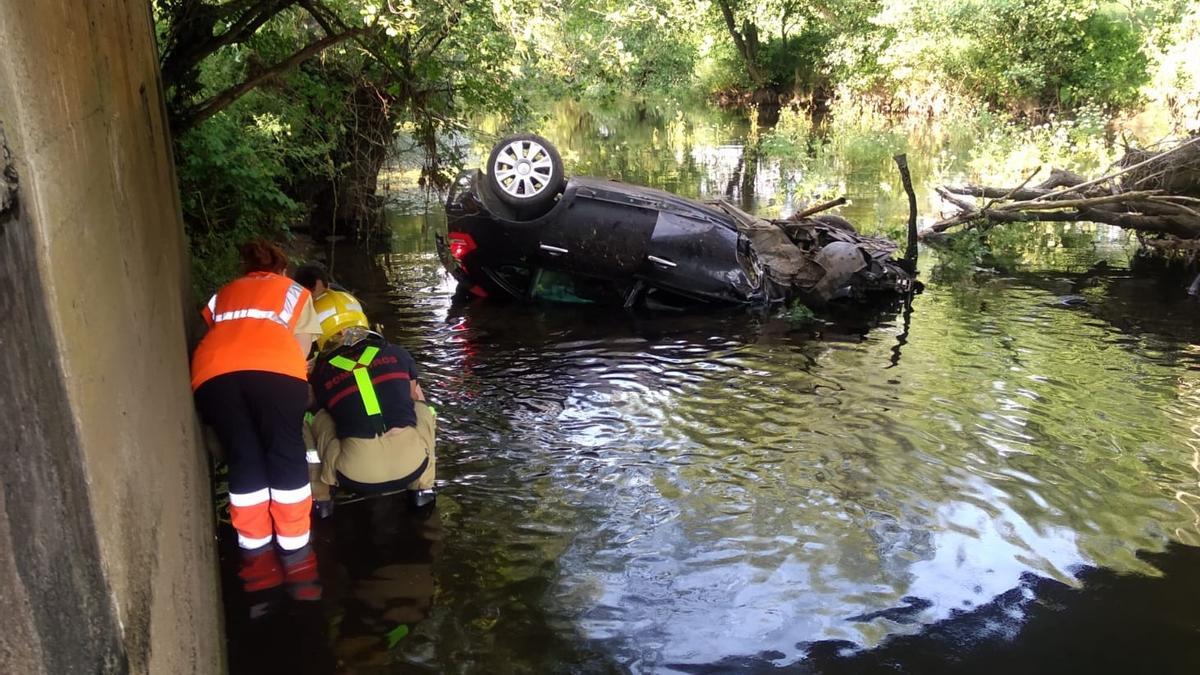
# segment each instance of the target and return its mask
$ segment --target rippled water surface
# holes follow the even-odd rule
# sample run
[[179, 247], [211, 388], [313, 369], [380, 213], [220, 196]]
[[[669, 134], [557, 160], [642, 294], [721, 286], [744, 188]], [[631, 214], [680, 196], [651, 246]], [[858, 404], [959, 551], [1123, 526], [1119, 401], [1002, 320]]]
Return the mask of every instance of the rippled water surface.
[[[1090, 567], [1137, 578], [1161, 575], [1144, 553], [1200, 542], [1199, 371], [1197, 307], [1176, 292], [1117, 268], [1089, 274], [1042, 272], [987, 277], [967, 285], [931, 285], [914, 303], [906, 335], [902, 313], [810, 326], [746, 312], [656, 317], [569, 307], [456, 306], [425, 234], [403, 224], [397, 252], [374, 256], [385, 278], [349, 275], [394, 340], [410, 348], [424, 368], [424, 386], [439, 410], [440, 502], [434, 518], [418, 522], [384, 500], [346, 504], [319, 529], [327, 611], [339, 623], [330, 646], [348, 672], [402, 672], [414, 668], [484, 672], [685, 672], [802, 664], [825, 644], [847, 658], [935, 625], [966, 624], [955, 647], [1001, 638], [1019, 647], [1028, 612], [1046, 608], [1036, 590], [1049, 580], [1086, 595], [1090, 587], [1076, 576]], [[1192, 635], [1166, 663], [1196, 663], [1200, 616], [1193, 610], [1180, 616], [1153, 616]], [[389, 650], [385, 633], [402, 623], [410, 632]], [[1088, 298], [1083, 306], [1062, 303], [1068, 293]], [[1115, 626], [1122, 623], [1119, 607], [1107, 607]]]
[[[815, 672], [1132, 672], [1200, 672], [1200, 397], [1200, 306], [1184, 297], [1177, 282], [1161, 282], [1129, 271], [1127, 253], [1105, 232], [1046, 263], [951, 283], [938, 281], [925, 254], [926, 289], [910, 311], [808, 324], [742, 311], [660, 316], [566, 306], [456, 305], [433, 251], [436, 217], [397, 218], [391, 250], [366, 255], [341, 249], [336, 268], [394, 340], [410, 349], [423, 369], [423, 386], [439, 411], [439, 503], [434, 515], [420, 520], [388, 498], [346, 503], [316, 528], [326, 597], [290, 620], [304, 628], [312, 672], [756, 672], [778, 667]], [[234, 625], [234, 668], [258, 634]]]

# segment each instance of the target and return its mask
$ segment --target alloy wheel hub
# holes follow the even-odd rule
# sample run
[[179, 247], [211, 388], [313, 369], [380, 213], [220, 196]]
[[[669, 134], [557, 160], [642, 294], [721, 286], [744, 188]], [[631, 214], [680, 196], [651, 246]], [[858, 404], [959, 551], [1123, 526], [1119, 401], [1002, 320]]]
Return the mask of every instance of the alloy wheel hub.
[[554, 178], [554, 167], [549, 151], [539, 143], [531, 140], [518, 140], [508, 144], [499, 153], [492, 167], [492, 173], [499, 188], [508, 194], [518, 198], [532, 198], [541, 194], [551, 185]]

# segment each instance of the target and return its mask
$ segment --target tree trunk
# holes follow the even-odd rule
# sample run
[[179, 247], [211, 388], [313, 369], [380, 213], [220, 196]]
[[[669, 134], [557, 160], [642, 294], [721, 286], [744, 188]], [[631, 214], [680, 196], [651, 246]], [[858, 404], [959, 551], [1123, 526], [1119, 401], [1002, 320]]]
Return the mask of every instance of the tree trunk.
[[[745, 64], [747, 73], [756, 89], [761, 88], [764, 83], [764, 78], [757, 64], [758, 41], [757, 30], [747, 30], [749, 34], [745, 36], [738, 30], [731, 0], [717, 0], [727, 28], [738, 52]], [[753, 28], [753, 24], [745, 21], [745, 26]]]
[[389, 96], [369, 84], [360, 83], [354, 90], [348, 102], [355, 112], [353, 126], [345, 132], [333, 154], [336, 167], [335, 177], [331, 184], [327, 184], [314, 195], [311, 226], [314, 236], [321, 237], [339, 233], [345, 235], [359, 232], [377, 223], [380, 204], [376, 194], [379, 175], [394, 141], [397, 109]]

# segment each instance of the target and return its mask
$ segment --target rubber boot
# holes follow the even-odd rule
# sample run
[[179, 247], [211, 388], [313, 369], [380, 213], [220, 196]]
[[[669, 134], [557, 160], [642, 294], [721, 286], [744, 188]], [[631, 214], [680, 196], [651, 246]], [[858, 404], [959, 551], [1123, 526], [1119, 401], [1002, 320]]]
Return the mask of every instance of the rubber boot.
[[241, 561], [238, 573], [246, 597], [248, 616], [253, 620], [272, 614], [278, 605], [280, 588], [284, 581], [284, 572], [273, 544], [268, 544], [256, 549], [241, 549]]
[[295, 599], [307, 601], [319, 600], [323, 592], [319, 583], [318, 567], [315, 552], [309, 544], [301, 548], [294, 551], [288, 551], [281, 553], [280, 558], [283, 564], [283, 569], [289, 594]]
[[239, 574], [244, 589], [248, 594], [276, 587], [283, 583], [285, 576], [275, 549], [271, 543], [255, 549], [241, 549], [242, 558]]

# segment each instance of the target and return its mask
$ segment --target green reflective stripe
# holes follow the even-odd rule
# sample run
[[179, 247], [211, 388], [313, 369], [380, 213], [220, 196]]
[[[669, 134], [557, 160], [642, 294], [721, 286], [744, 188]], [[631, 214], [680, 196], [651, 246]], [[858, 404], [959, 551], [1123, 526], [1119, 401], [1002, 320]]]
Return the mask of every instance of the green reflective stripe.
[[354, 371], [354, 377], [360, 393], [366, 413], [370, 416], [381, 415], [381, 409], [371, 379], [369, 371], [365, 368], [361, 368]]
[[379, 352], [379, 348], [372, 346], [368, 346], [363, 352], [358, 359], [358, 364], [363, 365], [364, 367], [368, 366]]
[[376, 347], [368, 346], [356, 361], [339, 355], [330, 359], [329, 363], [339, 369], [353, 372], [356, 384], [366, 412], [368, 416], [381, 416], [381, 408], [370, 375], [368, 367], [380, 350]]
[[379, 347], [369, 346], [363, 352], [356, 361], [350, 359], [340, 355], [334, 357], [329, 360], [330, 364], [340, 369], [348, 371], [352, 370], [358, 365], [365, 366], [369, 366], [379, 351]]

